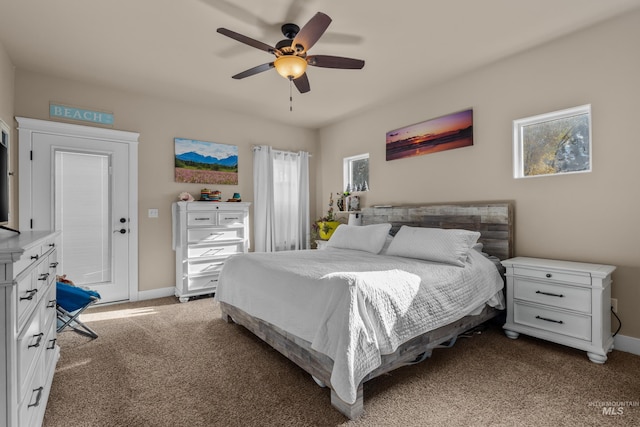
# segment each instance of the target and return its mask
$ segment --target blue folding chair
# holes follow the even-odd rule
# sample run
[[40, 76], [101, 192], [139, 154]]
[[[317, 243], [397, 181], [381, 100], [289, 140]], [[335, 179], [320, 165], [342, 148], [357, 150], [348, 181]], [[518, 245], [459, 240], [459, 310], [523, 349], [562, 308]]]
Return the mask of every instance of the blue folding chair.
[[79, 320], [80, 314], [90, 306], [100, 300], [100, 296], [98, 292], [81, 288], [76, 286], [60, 282], [56, 282], [57, 293], [56, 297], [58, 326], [57, 333], [60, 333], [68, 327], [81, 334], [95, 339], [99, 336], [89, 327]]

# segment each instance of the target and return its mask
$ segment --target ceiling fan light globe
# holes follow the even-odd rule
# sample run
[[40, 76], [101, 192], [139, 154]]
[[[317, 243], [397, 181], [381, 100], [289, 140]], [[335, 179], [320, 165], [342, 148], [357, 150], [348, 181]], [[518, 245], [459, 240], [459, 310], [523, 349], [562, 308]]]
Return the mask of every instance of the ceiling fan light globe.
[[283, 77], [287, 79], [296, 79], [303, 75], [306, 71], [307, 63], [305, 59], [301, 57], [293, 55], [284, 55], [279, 57], [274, 61], [274, 65], [278, 73]]

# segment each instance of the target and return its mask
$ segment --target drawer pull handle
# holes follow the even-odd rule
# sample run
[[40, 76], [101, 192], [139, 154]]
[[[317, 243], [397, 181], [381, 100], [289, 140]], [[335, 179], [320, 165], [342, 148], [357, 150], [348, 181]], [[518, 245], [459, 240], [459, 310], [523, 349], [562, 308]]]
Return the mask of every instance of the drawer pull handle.
[[556, 320], [542, 317], [540, 316], [536, 316], [536, 319], [538, 319], [550, 322], [561, 324], [565, 323], [564, 322], [560, 320]]
[[34, 295], [36, 294], [38, 290], [37, 289], [34, 289], [27, 291], [28, 296], [22, 297], [19, 298], [20, 301], [25, 300], [32, 300]]
[[37, 260], [39, 259], [39, 255], [37, 254], [30, 257], [32, 260]]
[[42, 386], [38, 388], [33, 390], [35, 393], [36, 391], [38, 392], [36, 400], [36, 402], [32, 404], [28, 404], [27, 407], [35, 407], [39, 406], [43, 390], [43, 388]]
[[211, 219], [212, 218], [206, 217], [202, 217], [200, 218], [196, 218], [193, 220], [200, 221], [207, 221]]
[[57, 267], [59, 263], [57, 262], [52, 262], [51, 264], [50, 262], [49, 268], [55, 268]]
[[53, 339], [49, 341], [51, 344], [50, 346], [45, 349], [49, 350], [53, 350], [55, 348], [57, 340], [55, 337], [54, 339]]
[[47, 279], [49, 275], [49, 273], [44, 273], [39, 276], [38, 280], [43, 281], [47, 280]]
[[550, 273], [548, 273], [544, 276], [547, 278], [551, 278], [552, 276], [552, 274]]
[[559, 297], [561, 298], [565, 296], [562, 294], [558, 294], [546, 292], [540, 291], [539, 290], [535, 292], [537, 293], [535, 294], [540, 294], [550, 296]]
[[55, 243], [51, 243], [47, 246], [51, 247], [55, 247], [56, 246]]
[[48, 302], [47, 308], [52, 308], [56, 307], [56, 303], [57, 303], [56, 299], [53, 299]]
[[33, 335], [34, 338], [37, 338], [36, 342], [37, 343], [28, 345], [28, 348], [36, 348], [40, 346], [40, 343], [44, 334], [45, 333], [40, 333], [36, 335]]

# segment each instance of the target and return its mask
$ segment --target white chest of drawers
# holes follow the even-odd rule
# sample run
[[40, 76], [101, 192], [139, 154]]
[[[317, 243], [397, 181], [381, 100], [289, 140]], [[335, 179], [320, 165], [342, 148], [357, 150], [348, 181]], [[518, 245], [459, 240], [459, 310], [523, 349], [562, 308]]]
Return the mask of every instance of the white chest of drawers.
[[191, 297], [199, 295], [214, 293], [217, 287], [218, 276], [226, 258], [235, 254], [248, 252], [249, 246], [249, 209], [250, 203], [242, 202], [175, 202], [173, 206], [173, 235], [174, 249], [176, 253], [176, 286], [175, 293], [181, 302], [186, 302]]
[[56, 233], [34, 231], [0, 237], [0, 304], [1, 308], [0, 325], [0, 338], [3, 350], [0, 354], [0, 425], [13, 427], [22, 426], [29, 427], [41, 425], [43, 418], [59, 352], [59, 348], [56, 343], [56, 289], [55, 282], [57, 262]]
[[520, 333], [537, 337], [586, 351], [590, 360], [595, 363], [604, 363], [607, 359], [607, 354], [613, 347], [610, 316], [611, 298], [611, 275], [616, 266], [521, 257], [501, 261], [506, 268], [507, 284], [507, 320], [504, 326], [505, 333], [509, 338], [516, 339]]

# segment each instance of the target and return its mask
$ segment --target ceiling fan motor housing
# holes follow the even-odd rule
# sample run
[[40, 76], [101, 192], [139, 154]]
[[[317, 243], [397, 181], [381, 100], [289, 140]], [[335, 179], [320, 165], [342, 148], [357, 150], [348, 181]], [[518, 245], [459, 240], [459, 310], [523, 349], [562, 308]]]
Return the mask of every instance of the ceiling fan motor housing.
[[284, 36], [290, 40], [294, 39], [300, 30], [299, 26], [295, 24], [291, 23], [287, 23], [282, 25], [281, 30]]

